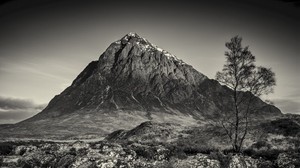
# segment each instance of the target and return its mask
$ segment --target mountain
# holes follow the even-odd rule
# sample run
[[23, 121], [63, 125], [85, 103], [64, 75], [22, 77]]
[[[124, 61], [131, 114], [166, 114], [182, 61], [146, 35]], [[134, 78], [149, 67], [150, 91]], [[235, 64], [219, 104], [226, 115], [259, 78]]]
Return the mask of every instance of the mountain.
[[91, 62], [79, 76], [73, 81], [72, 85], [61, 94], [57, 96], [50, 102], [48, 107], [40, 114], [52, 116], [58, 116], [73, 112], [82, 108], [87, 109], [94, 109], [96, 108], [110, 110], [131, 110], [154, 111], [172, 111], [171, 108], [181, 111], [188, 110], [184, 107], [179, 110], [182, 104], [187, 104], [186, 100], [191, 99], [191, 96], [199, 97], [194, 90], [208, 78], [190, 66], [166, 51], [159, 48], [134, 33], [129, 33], [120, 40], [112, 43], [100, 57], [98, 61]]
[[[179, 123], [185, 125], [191, 125], [203, 122], [209, 117], [218, 117], [223, 111], [230, 111], [232, 102], [231, 95], [232, 91], [225, 86], [220, 85], [217, 81], [210, 79], [174, 55], [158, 47], [135, 33], [129, 33], [119, 40], [112, 43], [100, 57], [97, 61], [92, 61], [77, 77], [69, 87], [65, 89], [62, 93], [54, 97], [43, 111], [33, 117], [19, 123], [6, 130], [8, 132], [13, 132], [17, 135], [22, 134], [33, 136], [41, 136], [54, 137], [64, 135], [71, 136], [84, 136], [103, 135], [119, 129], [130, 129], [146, 121], [168, 122]], [[266, 116], [274, 116], [281, 115], [280, 110], [274, 106], [267, 104], [258, 98], [254, 99], [257, 117]]]

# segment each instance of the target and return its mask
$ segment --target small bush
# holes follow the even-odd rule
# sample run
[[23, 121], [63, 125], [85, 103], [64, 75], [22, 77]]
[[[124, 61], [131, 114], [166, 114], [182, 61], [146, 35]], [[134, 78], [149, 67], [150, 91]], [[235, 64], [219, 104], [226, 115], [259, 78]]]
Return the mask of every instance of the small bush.
[[269, 150], [261, 150], [256, 152], [258, 153], [255, 153], [254, 158], [260, 158], [260, 157], [266, 160], [268, 160], [272, 161], [276, 160], [278, 156], [281, 152], [281, 151], [276, 149], [273, 149]]
[[286, 136], [295, 136], [299, 135], [300, 131], [300, 127], [295, 121], [291, 119], [286, 118], [284, 119], [280, 119], [272, 121], [269, 123], [264, 123], [261, 125], [268, 133], [279, 134]]
[[179, 147], [174, 145], [171, 145], [167, 147], [170, 152], [169, 158], [174, 157], [180, 159], [186, 159], [187, 157], [186, 153], [180, 148]]
[[178, 142], [177, 142], [176, 146], [182, 150], [186, 155], [195, 155], [199, 153], [206, 154], [210, 154], [211, 152], [218, 151], [215, 148], [207, 146], [208, 145], [199, 145], [202, 144], [201, 142], [185, 140], [183, 140]]
[[173, 164], [169, 162], [164, 162], [160, 163], [158, 163], [158, 164], [154, 166], [157, 168], [173, 168]]
[[259, 141], [255, 143], [252, 145], [252, 148], [255, 148], [259, 150], [263, 148], [270, 149], [271, 147], [272, 146], [265, 141]]
[[133, 150], [136, 152], [137, 156], [142, 157], [148, 160], [152, 160], [154, 159], [155, 151], [151, 148], [145, 148], [139, 147]]
[[0, 157], [0, 167], [4, 166], [3, 165], [3, 159], [4, 158]]
[[229, 154], [236, 153], [235, 149], [234, 151], [233, 148], [227, 148], [229, 149], [224, 149], [223, 152], [223, 154], [228, 155]]
[[70, 155], [72, 155], [76, 156], [76, 149], [73, 147], [72, 147], [69, 152]]
[[63, 156], [62, 158], [60, 158], [55, 167], [68, 167], [73, 163], [75, 159], [74, 160], [75, 156], [73, 155], [67, 155]]
[[216, 149], [210, 147], [204, 146], [190, 147], [192, 146], [187, 146], [183, 148], [183, 151], [188, 155], [195, 155], [199, 153], [206, 154], [210, 154], [212, 152], [216, 151]]
[[276, 166], [270, 161], [264, 161], [266, 160], [259, 162], [257, 166], [257, 168], [275, 168]]
[[28, 160], [21, 160], [17, 163], [20, 167], [25, 168], [41, 167], [42, 167], [41, 162], [36, 158], [32, 158]]
[[258, 150], [258, 151], [251, 149], [245, 149], [243, 152], [243, 154], [254, 158], [257, 159], [263, 158], [263, 159], [267, 160], [272, 161], [276, 160], [278, 156], [280, 153], [284, 152], [284, 151], [276, 149], [262, 150]]
[[300, 167], [300, 156], [299, 158], [300, 154], [300, 151], [296, 150], [292, 151], [291, 150], [288, 152], [291, 157], [292, 159], [293, 157], [294, 162], [292, 163], [296, 166], [294, 167]]
[[26, 153], [26, 149], [24, 148], [22, 149], [21, 149], [19, 154], [22, 156]]
[[87, 154], [88, 152], [86, 148], [80, 148], [80, 150], [79, 148], [77, 152], [79, 156], [83, 156]]
[[232, 156], [231, 154], [226, 155], [218, 151], [219, 152], [211, 152], [209, 156], [210, 159], [217, 160], [220, 162], [220, 166], [223, 168], [229, 168], [230, 161]]
[[248, 149], [243, 150], [243, 154], [249, 156], [254, 156], [256, 152], [254, 149], [250, 148]]
[[298, 149], [300, 153], [300, 136], [295, 139], [292, 139], [290, 140], [292, 144], [294, 144], [296, 149]]
[[12, 152], [13, 148], [14, 148], [12, 143], [6, 142], [2, 142], [4, 143], [0, 143], [0, 155], [8, 155]]

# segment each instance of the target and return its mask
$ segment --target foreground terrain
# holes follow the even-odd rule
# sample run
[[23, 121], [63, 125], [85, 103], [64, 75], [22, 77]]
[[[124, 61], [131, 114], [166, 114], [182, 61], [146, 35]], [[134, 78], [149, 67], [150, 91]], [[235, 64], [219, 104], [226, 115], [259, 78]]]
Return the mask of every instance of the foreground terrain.
[[87, 141], [71, 140], [66, 141], [28, 140], [18, 140], [2, 141], [0, 145], [0, 166], [3, 167], [96, 167], [106, 168], [111, 167], [176, 167], [180, 168], [191, 167], [212, 167], [217, 168], [229, 167], [233, 168], [238, 167], [262, 167], [266, 168], [270, 167], [300, 167], [300, 117], [295, 115], [287, 115], [277, 119], [253, 125], [245, 143], [245, 147], [241, 154], [234, 154], [230, 149], [224, 133], [220, 128], [211, 125], [197, 126], [183, 126], [179, 124], [169, 123], [157, 123], [148, 121], [143, 123], [131, 130], [119, 130], [112, 133], [107, 136], [102, 140]]

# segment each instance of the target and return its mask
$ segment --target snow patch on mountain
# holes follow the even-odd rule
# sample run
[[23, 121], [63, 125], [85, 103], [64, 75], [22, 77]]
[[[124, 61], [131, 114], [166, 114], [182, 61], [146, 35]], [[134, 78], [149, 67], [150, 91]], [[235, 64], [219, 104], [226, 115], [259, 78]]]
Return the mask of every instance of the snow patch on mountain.
[[149, 52], [153, 53], [157, 51], [161, 53], [165, 56], [167, 57], [167, 59], [174, 61], [179, 62], [179, 65], [185, 65], [186, 63], [169, 52], [148, 41], [147, 39], [140, 37], [137, 33], [131, 32], [127, 34], [123, 37], [123, 38], [119, 40], [114, 42], [116, 44], [121, 45], [123, 40], [124, 42], [125, 40], [125, 44], [131, 44], [130, 40], [131, 38], [135, 38], [135, 41], [132, 42], [138, 45], [143, 52]]

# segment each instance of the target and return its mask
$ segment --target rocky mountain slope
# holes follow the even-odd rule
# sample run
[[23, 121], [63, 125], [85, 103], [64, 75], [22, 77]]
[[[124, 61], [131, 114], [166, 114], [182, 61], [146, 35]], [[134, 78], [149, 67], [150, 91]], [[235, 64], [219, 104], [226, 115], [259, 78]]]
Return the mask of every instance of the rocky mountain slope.
[[[119, 129], [130, 129], [145, 121], [169, 122], [178, 123], [184, 125], [191, 125], [203, 122], [209, 117], [218, 117], [222, 112], [231, 110], [231, 90], [224, 86], [220, 85], [217, 81], [210, 79], [172, 54], [158, 47], [135, 33], [129, 33], [119, 40], [110, 45], [97, 61], [92, 61], [77, 77], [70, 86], [60, 94], [54, 97], [43, 111], [31, 118], [0, 131], [17, 135], [23, 134], [34, 136], [52, 136], [54, 137], [63, 135], [71, 136], [90, 136], [103, 135]], [[274, 116], [281, 115], [280, 110], [274, 106], [267, 104], [258, 98], [255, 98], [256, 115], [260, 117], [263, 116]]]

